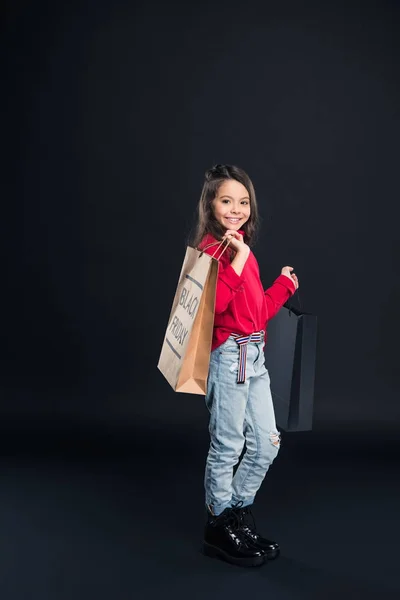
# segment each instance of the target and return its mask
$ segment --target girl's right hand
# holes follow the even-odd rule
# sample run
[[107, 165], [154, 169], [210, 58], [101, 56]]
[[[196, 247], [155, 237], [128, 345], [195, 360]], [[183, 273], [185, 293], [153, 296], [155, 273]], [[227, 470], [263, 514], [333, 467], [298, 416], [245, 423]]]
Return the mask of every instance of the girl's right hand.
[[241, 234], [234, 230], [227, 230], [223, 236], [223, 240], [228, 239], [230, 243], [229, 242], [229, 246], [233, 248], [237, 253], [250, 254], [250, 247], [244, 243], [243, 238]]

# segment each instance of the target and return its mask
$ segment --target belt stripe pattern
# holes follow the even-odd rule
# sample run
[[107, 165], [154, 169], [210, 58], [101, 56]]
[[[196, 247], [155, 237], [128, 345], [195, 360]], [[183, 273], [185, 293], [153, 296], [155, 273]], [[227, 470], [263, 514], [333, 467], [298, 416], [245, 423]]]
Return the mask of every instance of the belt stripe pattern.
[[264, 337], [264, 331], [260, 331], [247, 336], [243, 336], [236, 334], [231, 334], [239, 346], [239, 362], [237, 382], [239, 384], [244, 384], [246, 379], [246, 372], [247, 350], [249, 342], [259, 342], [263, 341]]

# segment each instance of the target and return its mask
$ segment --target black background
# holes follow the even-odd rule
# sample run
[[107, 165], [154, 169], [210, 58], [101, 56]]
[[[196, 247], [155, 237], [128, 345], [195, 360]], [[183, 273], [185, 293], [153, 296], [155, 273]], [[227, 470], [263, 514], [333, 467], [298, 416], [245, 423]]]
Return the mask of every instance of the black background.
[[286, 263], [294, 266], [300, 279], [302, 306], [319, 317], [315, 424], [325, 426], [367, 423], [379, 428], [400, 423], [397, 339], [399, 335], [397, 257], [399, 246], [397, 210], [399, 188], [397, 167], [399, 130], [398, 43], [399, 5], [391, 2], [330, 4], [270, 3], [170, 5], [104, 1], [79, 3], [19, 4], [9, 9], [5, 36], [7, 157], [10, 165], [5, 174], [3, 205], [13, 219], [3, 221], [2, 239], [8, 272], [3, 279], [3, 412], [19, 414], [42, 413], [136, 420], [142, 416], [191, 427], [203, 411], [202, 398], [176, 397], [155, 369], [188, 234], [193, 223], [205, 169], [216, 162], [238, 164], [248, 171], [256, 188], [263, 223], [256, 251], [265, 287], [271, 283]]
[[[3, 9], [2, 57], [3, 159], [1, 238], [4, 262], [2, 277], [2, 318], [1, 417], [5, 455], [40, 447], [43, 434], [57, 438], [67, 431], [66, 454], [97, 435], [139, 440], [144, 453], [176, 446], [185, 454], [190, 440], [200, 439], [200, 457], [206, 452], [207, 416], [202, 397], [174, 394], [156, 367], [189, 232], [192, 228], [205, 170], [215, 163], [237, 164], [246, 170], [254, 182], [263, 223], [255, 252], [266, 288], [286, 265], [293, 265], [299, 278], [302, 307], [319, 318], [314, 430], [321, 444], [332, 434], [351, 436], [361, 429], [369, 439], [371, 456], [376, 450], [376, 438], [387, 441], [397, 435], [400, 418], [398, 355], [399, 324], [398, 145], [399, 133], [399, 2], [234, 2], [156, 3], [102, 0], [78, 2], [16, 2]], [[196, 476], [201, 499], [201, 463]]]

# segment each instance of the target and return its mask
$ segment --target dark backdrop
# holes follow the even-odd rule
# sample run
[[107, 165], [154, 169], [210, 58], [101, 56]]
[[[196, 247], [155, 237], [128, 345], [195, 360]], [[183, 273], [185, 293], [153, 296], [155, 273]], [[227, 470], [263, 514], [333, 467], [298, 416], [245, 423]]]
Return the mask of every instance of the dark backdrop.
[[156, 367], [187, 238], [191, 229], [205, 169], [217, 162], [236, 164], [246, 169], [255, 183], [263, 224], [255, 251], [266, 287], [287, 263], [294, 266], [300, 279], [302, 308], [319, 316], [319, 329], [315, 405], [315, 428], [399, 427], [398, 339], [399, 335], [398, 231], [399, 49], [399, 2], [262, 2], [156, 3], [101, 0], [78, 2], [12, 2], [3, 16], [3, 139], [6, 153], [2, 183], [3, 306], [2, 319], [1, 417], [3, 425], [25, 417], [28, 424], [64, 422], [69, 419], [97, 423], [152, 424], [159, 429], [178, 427], [188, 435], [207, 421], [202, 398], [174, 394]]

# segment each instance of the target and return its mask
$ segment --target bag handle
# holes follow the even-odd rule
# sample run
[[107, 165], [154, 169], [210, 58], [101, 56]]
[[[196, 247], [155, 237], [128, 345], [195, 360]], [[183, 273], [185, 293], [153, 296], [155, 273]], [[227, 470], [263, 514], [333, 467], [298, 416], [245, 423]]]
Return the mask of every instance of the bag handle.
[[[296, 297], [298, 305], [298, 310], [301, 312], [303, 312], [300, 297], [298, 290], [295, 290], [295, 291], [292, 297], [295, 295], [296, 295]], [[295, 308], [288, 300], [287, 303], [285, 305], [289, 310], [289, 315], [290, 317], [292, 313], [294, 308]]]
[[220, 260], [222, 256], [228, 247], [230, 243], [230, 241], [226, 239], [219, 242], [217, 242], [211, 243], [205, 246], [201, 251], [200, 257], [204, 254], [205, 250], [213, 246], [218, 245], [218, 246], [215, 251], [211, 256], [214, 259], [216, 254], [223, 244], [226, 244], [224, 249], [222, 250], [218, 259], [216, 260]]

